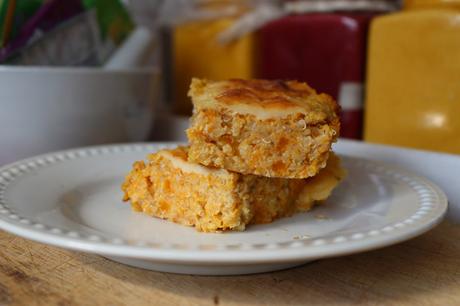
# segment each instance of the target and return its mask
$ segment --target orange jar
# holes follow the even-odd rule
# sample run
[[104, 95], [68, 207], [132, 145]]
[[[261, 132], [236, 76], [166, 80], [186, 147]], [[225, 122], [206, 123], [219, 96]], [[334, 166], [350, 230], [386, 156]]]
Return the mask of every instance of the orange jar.
[[[214, 79], [218, 80], [232, 78], [253, 78], [253, 58], [254, 34], [248, 34], [230, 42], [219, 42], [219, 35], [231, 26], [245, 13], [250, 9], [245, 0], [216, 0], [214, 1], [196, 1], [196, 11], [205, 11], [210, 15], [214, 15], [214, 18], [205, 18], [185, 21], [173, 27], [171, 36], [172, 48], [172, 76], [173, 84], [172, 93], [175, 114], [191, 115], [192, 105], [187, 93], [192, 77]], [[235, 12], [231, 14], [225, 12]]]

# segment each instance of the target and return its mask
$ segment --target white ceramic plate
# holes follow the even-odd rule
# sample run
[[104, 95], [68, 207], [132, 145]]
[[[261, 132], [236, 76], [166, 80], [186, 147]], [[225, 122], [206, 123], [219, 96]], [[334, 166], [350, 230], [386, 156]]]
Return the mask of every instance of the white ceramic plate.
[[245, 232], [214, 234], [197, 233], [194, 229], [147, 216], [131, 211], [130, 206], [122, 201], [120, 186], [133, 161], [145, 158], [147, 153], [176, 144], [149, 144], [145, 145], [123, 145], [86, 148], [49, 154], [11, 164], [0, 169], [0, 228], [20, 236], [44, 243], [74, 250], [95, 253], [125, 264], [154, 270], [178, 273], [218, 275], [231, 274], [245, 274], [276, 270], [294, 266], [316, 259], [355, 253], [391, 245], [419, 235], [433, 227], [440, 222], [447, 209], [447, 200], [443, 192], [428, 180], [397, 168], [366, 160], [343, 156], [343, 162], [349, 173], [347, 178], [334, 193], [324, 206], [318, 207], [310, 212], [279, 220], [271, 224], [250, 226]]

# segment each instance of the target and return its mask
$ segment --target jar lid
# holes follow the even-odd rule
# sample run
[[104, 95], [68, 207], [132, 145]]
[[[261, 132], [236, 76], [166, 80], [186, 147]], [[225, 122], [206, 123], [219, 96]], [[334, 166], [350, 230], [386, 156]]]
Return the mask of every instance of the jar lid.
[[404, 3], [404, 9], [417, 9], [438, 8], [459, 8], [460, 10], [460, 0], [405, 0]]
[[352, 1], [348, 0], [330, 0], [326, 1], [322, 0], [312, 0], [308, 1], [291, 1], [284, 3], [284, 7], [287, 12], [295, 14], [328, 12], [341, 11], [383, 11], [381, 12], [396, 10], [399, 5], [399, 1], [391, 0], [356, 0]]

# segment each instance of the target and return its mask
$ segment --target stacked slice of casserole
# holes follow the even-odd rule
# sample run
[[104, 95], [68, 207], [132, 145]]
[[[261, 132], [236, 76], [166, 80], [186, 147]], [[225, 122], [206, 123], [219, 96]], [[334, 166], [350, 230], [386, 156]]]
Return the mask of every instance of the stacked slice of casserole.
[[200, 231], [211, 232], [229, 230], [244, 230], [247, 224], [269, 223], [278, 218], [309, 210], [317, 203], [324, 201], [345, 175], [338, 158], [330, 149], [339, 134], [340, 127], [337, 103], [329, 95], [319, 94], [306, 84], [295, 81], [242, 80], [213, 81], [193, 79], [189, 93], [194, 105], [194, 113], [187, 133], [190, 144], [186, 147], [160, 151], [150, 155], [147, 163], [137, 161], [122, 186], [125, 193], [124, 200], [130, 200], [134, 210], [182, 224], [194, 226]]

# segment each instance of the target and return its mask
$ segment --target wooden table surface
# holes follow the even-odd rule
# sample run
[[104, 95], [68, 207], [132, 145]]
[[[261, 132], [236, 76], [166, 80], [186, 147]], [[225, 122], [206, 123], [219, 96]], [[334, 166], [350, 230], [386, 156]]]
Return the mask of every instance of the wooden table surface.
[[168, 274], [137, 269], [115, 263], [98, 256], [68, 251], [40, 244], [0, 232], [0, 305], [231, 305], [298, 305], [302, 304], [333, 305], [460, 305], [460, 226], [444, 222], [429, 233], [404, 243], [383, 249], [350, 256], [313, 262], [300, 267], [278, 272], [246, 276], [212, 277]]

